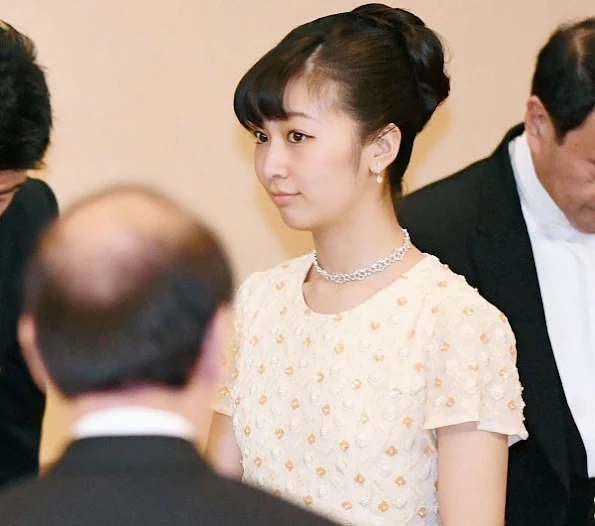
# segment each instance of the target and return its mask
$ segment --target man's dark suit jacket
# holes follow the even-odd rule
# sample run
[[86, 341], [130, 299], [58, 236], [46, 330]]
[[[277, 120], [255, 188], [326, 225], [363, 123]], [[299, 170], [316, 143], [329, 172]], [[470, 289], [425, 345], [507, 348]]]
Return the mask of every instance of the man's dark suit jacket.
[[28, 179], [17, 193], [8, 207], [0, 217], [0, 487], [38, 470], [38, 454], [44, 405], [44, 397], [36, 387], [23, 360], [17, 340], [17, 323], [20, 309], [21, 289], [21, 274], [26, 261], [42, 228], [58, 214], [58, 208], [55, 196], [46, 183], [36, 179]]
[[329, 522], [272, 496], [243, 484], [223, 479], [214, 474], [189, 442], [179, 438], [147, 436], [132, 437], [102, 437], [81, 439], [72, 443], [46, 476], [11, 488], [0, 497], [0, 523], [4, 526], [117, 526], [125, 525], [166, 526], [206, 525], [213, 526], [331, 526]]
[[509, 142], [524, 131], [521, 124], [510, 131], [492, 155], [447, 178], [427, 186], [405, 198], [399, 209], [400, 223], [410, 231], [412, 242], [423, 251], [436, 255], [455, 272], [464, 275], [469, 283], [507, 316], [517, 339], [517, 364], [524, 391], [526, 425], [530, 436], [527, 441], [517, 443], [510, 448], [507, 508], [507, 526], [556, 526], [565, 525], [582, 526], [587, 522], [574, 522], [570, 515], [577, 507], [569, 502], [576, 480], [580, 484], [587, 479], [585, 448], [568, 408], [549, 339], [531, 244], [521, 207], [508, 150]]

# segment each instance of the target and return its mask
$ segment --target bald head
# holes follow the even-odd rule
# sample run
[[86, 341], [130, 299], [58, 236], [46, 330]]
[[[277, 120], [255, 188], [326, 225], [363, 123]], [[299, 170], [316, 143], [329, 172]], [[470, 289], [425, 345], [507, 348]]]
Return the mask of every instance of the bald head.
[[150, 190], [126, 187], [111, 189], [87, 198], [73, 206], [61, 219], [53, 225], [42, 240], [37, 257], [44, 261], [54, 278], [68, 295], [77, 302], [101, 305], [108, 305], [125, 296], [152, 276], [158, 268], [172, 264], [174, 259], [188, 249], [188, 245], [212, 245], [214, 240], [210, 232], [191, 216], [163, 196]]
[[25, 279], [25, 310], [35, 319], [40, 352], [54, 381], [67, 396], [90, 390], [106, 390], [133, 383], [160, 383], [171, 386], [182, 386], [197, 358], [207, 326], [218, 307], [231, 300], [232, 280], [227, 259], [215, 236], [195, 218], [159, 193], [139, 187], [117, 187], [91, 196], [77, 203], [46, 231], [32, 260]]

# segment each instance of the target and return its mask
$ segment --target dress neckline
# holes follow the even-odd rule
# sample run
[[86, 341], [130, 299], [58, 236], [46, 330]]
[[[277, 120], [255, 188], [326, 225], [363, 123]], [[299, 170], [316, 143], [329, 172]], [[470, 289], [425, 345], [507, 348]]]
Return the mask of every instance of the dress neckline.
[[365, 307], [379, 298], [396, 288], [405, 280], [421, 270], [425, 266], [427, 262], [437, 259], [430, 254], [424, 253], [422, 258], [413, 265], [406, 271], [397, 276], [394, 280], [385, 287], [379, 290], [362, 302], [348, 309], [340, 311], [328, 313], [323, 313], [313, 310], [308, 304], [304, 296], [303, 287], [306, 278], [312, 267], [312, 257], [307, 257], [304, 258], [306, 264], [300, 270], [298, 277], [298, 295], [299, 305], [309, 314], [321, 318], [330, 318], [349, 315]]

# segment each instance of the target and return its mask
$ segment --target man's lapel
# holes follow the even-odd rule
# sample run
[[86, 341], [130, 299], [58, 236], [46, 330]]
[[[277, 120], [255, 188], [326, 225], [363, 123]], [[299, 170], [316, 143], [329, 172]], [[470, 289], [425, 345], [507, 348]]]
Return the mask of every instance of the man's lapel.
[[563, 390], [549, 339], [531, 243], [522, 212], [508, 150], [508, 142], [522, 131], [522, 127], [515, 127], [507, 136], [492, 156], [493, 172], [487, 174], [481, 190], [479, 233], [472, 246], [472, 256], [477, 272], [479, 289], [484, 297], [506, 314], [515, 333], [518, 351], [517, 363], [524, 389], [523, 396], [526, 404], [525, 413], [528, 427], [533, 437], [540, 445], [565, 486], [569, 487], [568, 455], [563, 420]]

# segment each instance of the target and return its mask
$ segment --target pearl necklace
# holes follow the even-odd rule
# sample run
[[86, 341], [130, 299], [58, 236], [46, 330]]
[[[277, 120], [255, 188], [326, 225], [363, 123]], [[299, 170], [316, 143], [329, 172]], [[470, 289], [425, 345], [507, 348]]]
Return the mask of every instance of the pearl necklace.
[[326, 281], [341, 284], [354, 281], [360, 281], [376, 273], [384, 271], [392, 264], [403, 259], [411, 248], [409, 232], [403, 228], [404, 241], [403, 245], [397, 248], [388, 256], [380, 259], [368, 266], [350, 273], [346, 273], [332, 274], [322, 269], [318, 262], [316, 251], [312, 252], [313, 265], [318, 274]]

